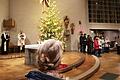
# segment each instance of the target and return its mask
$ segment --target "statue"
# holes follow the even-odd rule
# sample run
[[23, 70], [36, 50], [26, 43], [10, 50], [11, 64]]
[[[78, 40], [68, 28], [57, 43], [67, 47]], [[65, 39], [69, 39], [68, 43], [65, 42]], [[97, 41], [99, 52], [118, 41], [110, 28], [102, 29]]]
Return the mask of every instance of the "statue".
[[68, 16], [65, 16], [64, 21], [64, 25], [66, 30], [67, 29], [69, 24], [69, 20]]
[[40, 0], [40, 2], [44, 7], [44, 5], [48, 7], [49, 7], [49, 0]]
[[70, 26], [71, 30], [71, 34], [75, 34], [74, 33], [75, 26], [74, 23], [71, 23]]
[[70, 33], [69, 24], [70, 20], [69, 20], [68, 16], [65, 16], [64, 21], [64, 25], [65, 29], [64, 30], [64, 39], [66, 47], [65, 45], [65, 51], [70, 51], [71, 47], [71, 43], [70, 45], [71, 41], [71, 37]]
[[64, 31], [64, 35], [66, 38], [67, 41], [68, 39], [68, 38], [70, 35], [70, 30], [68, 28], [69, 23], [69, 19], [68, 16], [65, 16], [64, 21], [65, 30]]

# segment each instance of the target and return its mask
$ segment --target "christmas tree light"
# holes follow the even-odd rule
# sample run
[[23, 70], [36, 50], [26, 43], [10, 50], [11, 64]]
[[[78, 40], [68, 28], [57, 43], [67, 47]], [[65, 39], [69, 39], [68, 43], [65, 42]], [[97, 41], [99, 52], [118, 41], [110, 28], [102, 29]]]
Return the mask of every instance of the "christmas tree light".
[[59, 15], [58, 16], [59, 12], [56, 8], [56, 2], [53, 0], [51, 2], [50, 0], [48, 4], [49, 4], [49, 8], [47, 5], [46, 9], [43, 4], [43, 6], [45, 9], [43, 9], [42, 13], [43, 17], [42, 15], [39, 28], [40, 33], [39, 37], [40, 35], [40, 40], [44, 41], [45, 40], [52, 39], [56, 39], [62, 41], [63, 39], [63, 30], [60, 18], [58, 17]]

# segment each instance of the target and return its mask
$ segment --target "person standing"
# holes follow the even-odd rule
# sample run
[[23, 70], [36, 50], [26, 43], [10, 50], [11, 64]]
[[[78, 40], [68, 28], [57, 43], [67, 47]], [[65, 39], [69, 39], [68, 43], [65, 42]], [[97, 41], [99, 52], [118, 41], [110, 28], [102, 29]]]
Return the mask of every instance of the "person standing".
[[100, 36], [102, 46], [101, 44], [102, 47], [101, 52], [102, 53], [104, 53], [105, 49], [105, 40], [103, 36], [101, 38]]
[[99, 45], [100, 47], [99, 42], [99, 38], [100, 37], [96, 36], [94, 38], [94, 51], [95, 53], [94, 54], [99, 57], [100, 57], [100, 52]]
[[18, 35], [18, 52], [24, 52], [25, 50], [25, 41], [26, 37], [25, 32], [24, 34], [21, 30], [20, 33]]
[[92, 53], [93, 45], [92, 37], [89, 35], [87, 37], [87, 53], [90, 54]]
[[102, 41], [100, 37], [98, 37], [98, 41], [99, 47], [99, 54], [101, 54], [102, 48]]
[[86, 34], [84, 34], [83, 41], [83, 53], [87, 52], [86, 51], [86, 49], [87, 41]]
[[9, 50], [9, 46], [10, 36], [8, 32], [9, 31], [6, 31], [2, 33], [1, 38], [2, 39], [1, 50], [2, 54], [7, 54]]
[[109, 46], [110, 42], [110, 41], [108, 37], [106, 37], [105, 40], [105, 52], [109, 53], [107, 52], [109, 52], [110, 44]]
[[116, 38], [117, 46], [117, 54], [120, 54], [120, 40], [119, 35], [117, 39]]
[[80, 52], [83, 52], [83, 42], [84, 36], [85, 35], [81, 34], [79, 39], [80, 45]]

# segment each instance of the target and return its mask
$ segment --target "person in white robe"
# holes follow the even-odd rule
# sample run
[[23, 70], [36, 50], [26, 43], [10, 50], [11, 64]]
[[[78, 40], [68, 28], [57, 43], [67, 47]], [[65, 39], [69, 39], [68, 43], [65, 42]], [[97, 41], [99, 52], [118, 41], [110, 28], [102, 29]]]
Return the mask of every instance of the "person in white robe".
[[25, 46], [26, 34], [21, 31], [20, 32], [18, 35], [18, 50], [19, 48], [18, 52], [24, 52], [25, 50]]

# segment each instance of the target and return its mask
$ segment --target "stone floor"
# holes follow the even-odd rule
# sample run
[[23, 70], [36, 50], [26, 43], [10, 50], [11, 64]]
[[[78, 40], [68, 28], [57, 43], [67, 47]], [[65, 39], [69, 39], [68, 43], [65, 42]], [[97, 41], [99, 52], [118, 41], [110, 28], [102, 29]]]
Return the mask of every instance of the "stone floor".
[[14, 59], [0, 60], [0, 80], [25, 80], [24, 76], [25, 74], [26, 73], [33, 69], [34, 67], [24, 65], [24, 58], [14, 58]]
[[[24, 75], [31, 70], [36, 69], [34, 66], [30, 66], [24, 65], [24, 57], [22, 58], [17, 58], [0, 60], [0, 80], [26, 80], [26, 77], [25, 79]], [[119, 75], [116, 80], [120, 80], [120, 55], [115, 54], [117, 53], [111, 52], [110, 53], [106, 53], [102, 54], [102, 57], [99, 57], [100, 61], [101, 61], [101, 65], [99, 70], [90, 78], [87, 80], [104, 80], [99, 78], [104, 75], [106, 73], [113, 73]], [[65, 57], [66, 55], [66, 59], [63, 60], [66, 62], [68, 62], [68, 64], [71, 64], [75, 58], [76, 56], [78, 59], [78, 56], [71, 54], [68, 58], [66, 54]], [[75, 57], [71, 57], [71, 58], [70, 60], [70, 56], [73, 56]]]
[[[119, 75], [116, 79], [113, 80], [120, 80], [120, 55], [117, 55], [116, 52], [108, 52], [110, 53], [105, 53], [101, 55], [103, 56], [99, 58], [101, 62], [101, 64], [100, 69], [96, 72], [98, 73], [96, 73], [89, 79], [87, 80], [104, 80], [102, 79], [101, 78], [102, 76], [107, 73], [111, 73]], [[103, 79], [105, 80], [107, 79]], [[111, 80], [112, 80], [112, 79], [111, 78]]]
[[0, 54], [0, 60], [8, 59], [19, 58], [26, 56], [23, 54], [25, 53], [8, 53], [10, 54], [6, 54], [4, 55]]
[[[0, 55], [0, 80], [28, 80], [24, 77], [25, 75], [25, 74], [32, 70], [36, 70], [38, 69], [34, 66], [30, 66], [24, 65], [24, 57], [23, 53], [21, 54], [15, 53], [17, 54], [13, 53], [15, 54], [4, 55]], [[68, 64], [73, 64], [75, 62], [80, 58], [82, 57], [79, 55], [82, 55], [75, 52], [68, 52], [64, 54], [62, 60], [63, 65], [64, 63], [70, 65]], [[18, 57], [15, 57], [16, 56]]]

